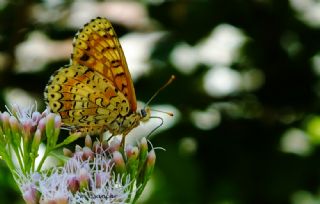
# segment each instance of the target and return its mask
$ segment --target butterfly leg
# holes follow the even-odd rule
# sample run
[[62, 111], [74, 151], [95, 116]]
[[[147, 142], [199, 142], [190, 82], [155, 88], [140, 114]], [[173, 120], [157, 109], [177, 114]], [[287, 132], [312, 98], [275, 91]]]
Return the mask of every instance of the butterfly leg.
[[124, 147], [125, 143], [125, 135], [122, 135], [121, 143], [120, 146], [124, 148], [125, 146]]

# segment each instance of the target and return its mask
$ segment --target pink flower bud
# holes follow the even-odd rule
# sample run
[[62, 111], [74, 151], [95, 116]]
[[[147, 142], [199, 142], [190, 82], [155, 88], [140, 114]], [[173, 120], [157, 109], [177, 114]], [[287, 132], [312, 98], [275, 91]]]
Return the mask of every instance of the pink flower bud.
[[90, 175], [88, 171], [84, 168], [81, 168], [79, 174], [79, 179], [80, 189], [81, 191], [85, 189], [88, 189], [89, 187], [89, 181]]
[[1, 119], [3, 124], [6, 125], [7, 124], [8, 125], [9, 124], [9, 120], [10, 116], [8, 112], [5, 112], [0, 115], [1, 116], [0, 119]]
[[129, 145], [126, 146], [126, 154], [127, 158], [133, 158], [133, 159], [137, 158], [139, 154], [139, 150], [138, 147], [133, 147], [133, 146], [129, 144]]
[[106, 176], [107, 175], [101, 172], [97, 172], [95, 175], [95, 184], [96, 188], [101, 188], [103, 182], [104, 183], [105, 183], [107, 179]]
[[83, 150], [83, 155], [82, 159], [85, 160], [89, 160], [87, 159], [92, 160], [94, 158], [94, 154], [92, 150], [90, 148], [86, 147], [84, 147]]
[[55, 125], [54, 125], [56, 129], [60, 129], [61, 125], [61, 116], [59, 115], [55, 115], [54, 121]]
[[126, 167], [123, 157], [121, 153], [117, 151], [113, 152], [113, 160], [115, 165], [115, 169], [117, 173], [124, 173], [126, 171]]
[[114, 138], [110, 143], [109, 150], [111, 153], [115, 151], [118, 151], [120, 149], [121, 141], [116, 138]]
[[151, 167], [153, 168], [155, 164], [156, 159], [156, 155], [154, 149], [153, 149], [148, 153], [147, 160], [147, 168], [151, 168]]
[[35, 124], [37, 124], [41, 118], [41, 114], [38, 112], [33, 112], [32, 115], [32, 119]]
[[79, 189], [80, 187], [80, 183], [76, 176], [72, 176], [74, 177], [69, 178], [67, 182], [68, 186], [68, 188], [72, 193], [76, 193]]
[[27, 142], [29, 142], [31, 139], [32, 122], [32, 120], [30, 119], [26, 119], [26, 120], [22, 122], [23, 130], [24, 141]]
[[40, 197], [39, 193], [36, 189], [35, 187], [31, 186], [29, 186], [23, 193], [23, 197], [24, 201], [28, 204], [35, 204], [39, 203], [39, 197]]
[[17, 117], [11, 116], [10, 115], [9, 121], [11, 128], [13, 132], [17, 132], [19, 128], [19, 123], [17, 119], [15, 118]]
[[32, 143], [32, 152], [37, 153], [38, 151], [39, 146], [41, 141], [42, 135], [40, 130], [38, 129], [37, 129], [34, 135]]
[[101, 146], [99, 141], [95, 141], [92, 146], [92, 149], [94, 153], [100, 154], [103, 150]]
[[143, 150], [147, 150], [148, 149], [148, 145], [147, 141], [145, 137], [143, 137], [140, 142], [140, 146], [141, 152]]
[[46, 119], [45, 118], [41, 118], [38, 123], [38, 125], [37, 129], [38, 129], [43, 133], [45, 129], [46, 121]]
[[46, 117], [46, 133], [49, 140], [51, 136], [52, 138], [54, 135], [55, 118], [55, 114], [51, 113], [49, 113]]

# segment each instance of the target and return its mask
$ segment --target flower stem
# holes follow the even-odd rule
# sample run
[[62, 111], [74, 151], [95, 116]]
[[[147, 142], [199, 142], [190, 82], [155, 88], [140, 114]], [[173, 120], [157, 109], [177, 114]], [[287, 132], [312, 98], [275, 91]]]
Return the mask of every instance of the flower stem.
[[43, 164], [46, 159], [48, 155], [51, 150], [50, 150], [47, 148], [42, 158], [41, 157], [41, 162], [40, 160], [39, 164], [37, 168], [37, 172], [40, 172], [41, 169]]

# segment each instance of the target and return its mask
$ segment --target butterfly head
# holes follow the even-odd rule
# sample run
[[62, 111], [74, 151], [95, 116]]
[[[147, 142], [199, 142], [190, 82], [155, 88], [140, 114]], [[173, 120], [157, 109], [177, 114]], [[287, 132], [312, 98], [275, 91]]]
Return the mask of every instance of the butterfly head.
[[141, 121], [144, 122], [148, 121], [150, 117], [150, 108], [149, 107], [145, 107], [141, 109], [140, 112]]

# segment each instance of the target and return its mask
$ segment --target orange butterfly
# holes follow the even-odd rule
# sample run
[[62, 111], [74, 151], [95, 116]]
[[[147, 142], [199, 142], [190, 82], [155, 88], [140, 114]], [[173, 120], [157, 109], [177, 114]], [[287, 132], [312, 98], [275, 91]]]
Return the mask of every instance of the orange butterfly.
[[55, 72], [51, 77], [46, 87], [44, 95], [48, 105], [53, 112], [60, 114], [63, 123], [77, 131], [83, 132], [85, 134], [101, 134], [107, 130], [114, 135], [127, 135], [131, 130], [139, 125], [140, 121], [147, 121], [150, 117], [150, 108], [145, 108], [138, 112], [136, 98], [133, 84], [121, 46], [114, 30], [111, 24], [107, 19], [98, 17], [85, 25], [76, 35], [74, 39], [74, 47], [70, 65], [66, 65]]

